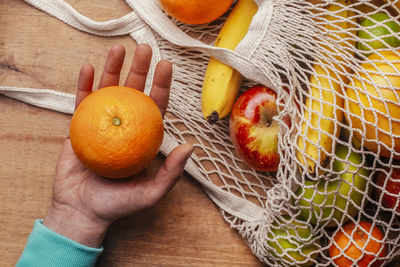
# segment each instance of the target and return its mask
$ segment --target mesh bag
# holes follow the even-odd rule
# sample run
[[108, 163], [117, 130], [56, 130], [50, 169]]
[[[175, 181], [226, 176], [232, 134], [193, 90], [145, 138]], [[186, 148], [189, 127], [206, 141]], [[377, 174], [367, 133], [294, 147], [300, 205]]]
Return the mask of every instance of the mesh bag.
[[[111, 36], [129, 34], [139, 43], [149, 43], [154, 51], [153, 71], [156, 61], [162, 58], [170, 60], [174, 66], [174, 77], [169, 108], [165, 120], [166, 135], [162, 148], [163, 153], [169, 153], [176, 144], [187, 142], [193, 143], [197, 149], [185, 169], [203, 185], [209, 197], [220, 207], [222, 216], [241, 235], [258, 258], [269, 265], [296, 266], [328, 266], [333, 261], [349, 266], [369, 258], [378, 263], [388, 263], [399, 254], [399, 193], [391, 193], [390, 188], [400, 187], [392, 177], [399, 176], [400, 140], [400, 54], [395, 47], [400, 45], [399, 29], [400, 1], [330, 0], [257, 0], [258, 10], [244, 39], [234, 51], [213, 47], [213, 43], [228, 13], [210, 24], [193, 26], [179, 23], [163, 12], [157, 0], [126, 0], [134, 11], [119, 20], [97, 23], [82, 16], [61, 0], [50, 3], [43, 0], [29, 0], [31, 4], [59, 18], [74, 27], [95, 34]], [[249, 168], [237, 155], [229, 135], [229, 119], [225, 118], [212, 126], [201, 115], [201, 90], [205, 71], [210, 55], [238, 70], [245, 77], [241, 92], [255, 84], [262, 84], [276, 90], [279, 114], [276, 118], [280, 124], [279, 141], [280, 164], [277, 173], [262, 173]], [[73, 101], [70, 96], [44, 91], [2, 87], [3, 94], [40, 106], [69, 113], [73, 112]], [[372, 223], [372, 227], [380, 229], [382, 235], [377, 235], [369, 226], [362, 231], [367, 248], [361, 243], [342, 242], [357, 237], [360, 229], [350, 230], [340, 242], [333, 238], [343, 226], [353, 223], [360, 225], [365, 221]], [[286, 115], [292, 119], [292, 127], [286, 127], [283, 119]], [[351, 246], [362, 256], [346, 253]], [[338, 247], [335, 254], [329, 247]]]

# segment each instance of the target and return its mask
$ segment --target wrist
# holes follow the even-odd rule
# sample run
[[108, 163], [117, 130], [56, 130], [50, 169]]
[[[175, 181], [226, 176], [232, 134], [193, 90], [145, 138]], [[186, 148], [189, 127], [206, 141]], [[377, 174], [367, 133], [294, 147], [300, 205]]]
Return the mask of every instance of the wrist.
[[106, 221], [90, 217], [80, 211], [64, 205], [52, 203], [44, 220], [43, 223], [46, 227], [63, 236], [86, 246], [96, 248], [100, 247], [102, 243], [110, 223]]

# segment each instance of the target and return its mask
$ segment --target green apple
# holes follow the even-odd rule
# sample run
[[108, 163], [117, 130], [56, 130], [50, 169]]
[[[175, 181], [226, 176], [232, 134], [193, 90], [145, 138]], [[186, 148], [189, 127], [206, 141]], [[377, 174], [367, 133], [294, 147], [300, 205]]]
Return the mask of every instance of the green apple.
[[279, 220], [274, 222], [269, 229], [267, 236], [268, 237], [266, 250], [277, 258], [283, 259], [285, 266], [312, 266], [318, 254], [319, 244], [320, 244], [319, 239], [315, 242], [312, 234], [312, 230], [305, 222], [293, 220], [288, 216], [284, 216], [284, 220]]
[[362, 209], [363, 199], [367, 192], [367, 183], [370, 173], [362, 164], [363, 160], [362, 155], [351, 151], [346, 147], [342, 145], [337, 145], [335, 152], [336, 157], [333, 163], [333, 168], [334, 172], [340, 174], [330, 180], [322, 179], [318, 181], [306, 181], [304, 186], [296, 191], [298, 198], [298, 205], [300, 209], [300, 220], [308, 221], [313, 225], [332, 227], [336, 226], [340, 223], [344, 223], [354, 216]]
[[368, 16], [362, 20], [360, 24], [362, 28], [357, 34], [363, 42], [357, 42], [356, 46], [359, 50], [363, 51], [366, 56], [372, 53], [371, 49], [372, 50], [384, 48], [396, 47], [400, 46], [400, 41], [397, 36], [397, 34], [400, 30], [400, 25], [396, 21], [396, 19], [392, 18], [385, 13], [380, 12]]

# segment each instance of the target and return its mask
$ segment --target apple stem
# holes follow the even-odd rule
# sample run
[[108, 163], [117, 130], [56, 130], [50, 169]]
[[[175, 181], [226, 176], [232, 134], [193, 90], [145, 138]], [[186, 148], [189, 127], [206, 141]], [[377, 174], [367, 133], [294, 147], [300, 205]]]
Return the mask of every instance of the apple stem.
[[275, 112], [271, 112], [265, 109], [264, 111], [260, 111], [261, 116], [261, 120], [262, 124], [267, 126], [268, 127], [272, 124], [273, 118], [276, 113]]

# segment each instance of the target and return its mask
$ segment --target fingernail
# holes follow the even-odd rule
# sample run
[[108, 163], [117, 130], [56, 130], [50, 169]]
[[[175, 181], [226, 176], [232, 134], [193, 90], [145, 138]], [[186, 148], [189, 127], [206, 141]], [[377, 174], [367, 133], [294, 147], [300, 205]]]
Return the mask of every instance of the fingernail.
[[186, 160], [188, 160], [193, 152], [194, 150], [194, 146], [191, 144], [185, 144], [186, 147], [187, 145], [187, 151]]

